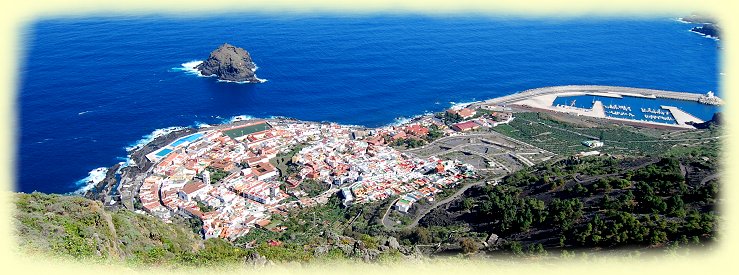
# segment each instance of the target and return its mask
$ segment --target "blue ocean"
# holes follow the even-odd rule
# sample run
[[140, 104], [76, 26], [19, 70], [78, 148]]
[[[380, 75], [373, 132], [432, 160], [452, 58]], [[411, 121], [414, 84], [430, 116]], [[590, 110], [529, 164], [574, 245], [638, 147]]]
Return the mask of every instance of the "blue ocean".
[[[83, 188], [91, 170], [125, 161], [127, 149], [150, 138], [156, 130], [176, 126], [222, 123], [240, 115], [258, 117], [285, 116], [304, 120], [327, 121], [373, 127], [395, 123], [422, 113], [441, 111], [456, 103], [487, 99], [537, 87], [570, 84], [616, 85], [701, 93], [712, 91], [719, 93], [719, 66], [720, 42], [688, 32], [692, 26], [670, 18], [628, 19], [575, 18], [557, 20], [476, 16], [372, 15], [341, 16], [333, 14], [311, 15], [224, 14], [204, 17], [133, 16], [45, 19], [28, 24], [25, 28], [17, 100], [18, 108], [17, 191], [30, 192], [68, 193]], [[183, 68], [183, 64], [206, 59], [211, 51], [225, 42], [245, 48], [258, 66], [257, 76], [268, 81], [260, 84], [222, 83], [213, 78], [199, 77]]]

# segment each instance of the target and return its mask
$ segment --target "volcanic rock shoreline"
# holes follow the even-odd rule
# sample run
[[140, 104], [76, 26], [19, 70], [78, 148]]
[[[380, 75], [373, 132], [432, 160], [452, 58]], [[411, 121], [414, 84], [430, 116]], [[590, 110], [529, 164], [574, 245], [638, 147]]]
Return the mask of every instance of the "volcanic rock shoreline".
[[711, 38], [720, 39], [721, 28], [719, 26], [716, 20], [710, 16], [705, 15], [697, 13], [693, 13], [686, 17], [679, 18], [682, 21], [687, 23], [698, 24], [702, 24], [699, 26], [691, 28], [690, 32], [691, 31]]
[[[105, 178], [93, 187], [82, 194], [83, 197], [94, 200], [101, 201], [106, 208], [111, 210], [120, 208], [124, 208], [132, 211], [136, 210], [134, 203], [137, 199], [138, 190], [147, 174], [149, 173], [154, 164], [146, 158], [146, 155], [157, 150], [182, 137], [201, 131], [203, 129], [187, 127], [182, 129], [160, 136], [139, 148], [129, 153], [129, 158], [132, 164], [122, 168], [120, 163], [114, 165], [109, 168]], [[207, 129], [214, 129], [231, 127], [249, 123], [253, 120], [241, 120], [212, 126]], [[310, 123], [318, 123], [316, 122], [304, 121], [286, 117], [278, 117], [273, 119], [262, 119], [268, 121], [286, 121]]]
[[257, 67], [248, 52], [242, 48], [231, 45], [225, 42], [215, 50], [211, 52], [209, 58], [195, 67], [203, 76], [216, 76], [219, 80], [246, 83], [260, 83], [264, 81], [259, 78], [255, 74]]
[[[85, 192], [82, 196], [89, 199], [101, 201], [106, 208], [116, 209], [122, 207], [131, 210], [135, 210], [134, 203], [139, 186], [143, 183], [143, 178], [148, 170], [152, 167], [153, 163], [147, 160], [145, 156], [149, 153], [154, 151], [172, 142], [181, 137], [197, 132], [197, 129], [188, 127], [156, 138], [142, 147], [130, 153], [129, 157], [133, 164], [125, 167], [121, 168], [121, 164], [115, 164], [109, 168], [105, 178], [89, 190]], [[119, 178], [115, 176], [120, 171]]]

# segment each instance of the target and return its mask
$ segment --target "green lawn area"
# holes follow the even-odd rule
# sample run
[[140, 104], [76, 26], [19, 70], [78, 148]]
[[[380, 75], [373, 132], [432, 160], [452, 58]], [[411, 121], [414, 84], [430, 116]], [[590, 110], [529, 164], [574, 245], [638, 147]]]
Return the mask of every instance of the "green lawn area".
[[[536, 113], [517, 113], [516, 118], [508, 124], [497, 126], [492, 130], [502, 134], [547, 150], [557, 154], [570, 154], [582, 151], [593, 150], [581, 145], [582, 141], [590, 139], [575, 133], [601, 138], [606, 146], [594, 149], [606, 153], [632, 155], [662, 155], [669, 151], [673, 151], [682, 144], [690, 142], [668, 141], [662, 139], [669, 132], [652, 129], [640, 129], [628, 126], [613, 124], [605, 124], [599, 127], [587, 128], [556, 120], [544, 114], [540, 115]], [[714, 130], [696, 130], [681, 134], [679, 138], [691, 138], [698, 137], [703, 138], [717, 135], [721, 132]]]
[[224, 131], [225, 132], [223, 133], [232, 138], [236, 138], [253, 133], [267, 130], [271, 129], [271, 126], [265, 122], [259, 124], [246, 126]]

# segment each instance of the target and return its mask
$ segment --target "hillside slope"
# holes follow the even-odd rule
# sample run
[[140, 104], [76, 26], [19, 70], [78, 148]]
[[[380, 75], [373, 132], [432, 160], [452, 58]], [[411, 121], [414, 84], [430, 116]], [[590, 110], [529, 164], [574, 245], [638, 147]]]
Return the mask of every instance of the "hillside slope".
[[57, 255], [82, 259], [105, 259], [115, 261], [174, 264], [179, 263], [196, 265], [217, 262], [243, 260], [249, 253], [218, 239], [204, 241], [189, 228], [176, 224], [167, 224], [153, 217], [139, 214], [126, 210], [106, 211], [100, 202], [87, 199], [77, 196], [52, 195], [40, 193], [24, 194], [16, 194], [14, 220], [19, 246], [23, 251]]
[[495, 245], [488, 243], [494, 251], [498, 248], [519, 254], [525, 247], [530, 251], [630, 247], [663, 247], [669, 245], [678, 245], [706, 243], [714, 240], [720, 216], [715, 206], [719, 204], [715, 165], [698, 157], [632, 158], [606, 157], [571, 158], [552, 163], [547, 163], [513, 173], [496, 186], [491, 185], [469, 189], [465, 196], [436, 209], [422, 219], [419, 224], [432, 230], [438, 227], [461, 227], [471, 231], [495, 236]]

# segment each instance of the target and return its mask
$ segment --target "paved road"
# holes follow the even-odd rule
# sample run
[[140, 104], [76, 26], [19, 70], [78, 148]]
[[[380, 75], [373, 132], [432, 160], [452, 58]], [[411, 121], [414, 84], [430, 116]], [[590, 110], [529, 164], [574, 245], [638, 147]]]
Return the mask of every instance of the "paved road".
[[[424, 211], [413, 220], [413, 222], [406, 228], [414, 228], [423, 217], [429, 213], [438, 206], [443, 205], [453, 200], [457, 197], [461, 195], [472, 186], [480, 186], [485, 184], [485, 179], [477, 182], [466, 185], [456, 192], [443, 200], [435, 202], [432, 206]], [[496, 179], [503, 178], [501, 177]]]
[[561, 93], [566, 92], [579, 92], [583, 93], [594, 92], [604, 92], [624, 94], [638, 94], [646, 96], [652, 96], [660, 98], [667, 98], [687, 100], [698, 101], [703, 94], [669, 91], [616, 86], [584, 85], [567, 85], [565, 86], [558, 86], [544, 87], [527, 90], [501, 97], [491, 99], [481, 102], [473, 103], [473, 105], [496, 105], [512, 103], [518, 101], [536, 96]]
[[436, 140], [423, 146], [415, 148], [404, 150], [401, 152], [410, 153], [422, 150], [437, 143], [440, 143], [450, 139], [459, 138], [480, 137], [487, 137], [495, 135], [496, 134], [488, 133], [479, 133], [477, 134], [467, 134], [443, 137]]
[[[409, 229], [414, 228], [423, 217], [429, 213], [434, 209], [439, 206], [447, 203], [453, 200], [457, 197], [461, 195], [472, 186], [480, 186], [485, 184], [486, 179], [484, 179], [479, 181], [465, 185], [453, 194], [446, 198], [440, 201], [436, 201], [433, 205], [416, 216], [412, 223], [404, 228], [397, 229], [393, 227], [394, 224], [389, 220], [387, 219], [391, 209], [395, 202], [390, 205], [383, 216], [382, 223], [385, 228], [389, 230], [396, 230]], [[501, 179], [503, 177], [498, 177], [493, 180]]]
[[383, 225], [386, 229], [392, 230], [394, 223], [389, 220], [388, 217], [390, 212], [395, 204], [400, 198], [396, 198], [393, 202], [391, 202], [382, 217], [381, 221]]

